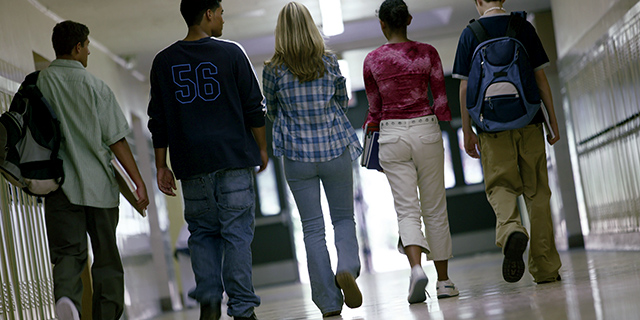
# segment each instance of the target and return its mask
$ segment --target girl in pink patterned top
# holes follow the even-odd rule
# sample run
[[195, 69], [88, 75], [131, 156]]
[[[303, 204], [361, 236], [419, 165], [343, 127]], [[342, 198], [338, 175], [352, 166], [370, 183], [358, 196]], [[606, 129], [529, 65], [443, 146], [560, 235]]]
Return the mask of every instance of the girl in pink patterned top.
[[[435, 48], [428, 44], [408, 40], [403, 42], [390, 42], [369, 53], [364, 62], [364, 77], [367, 95], [369, 102], [369, 112], [366, 122], [368, 124], [379, 124], [381, 120], [398, 119], [411, 119], [434, 114], [441, 121], [451, 121], [451, 115], [447, 100], [444, 81], [444, 76], [440, 58]], [[433, 105], [429, 105], [429, 98], [427, 94], [430, 85], [434, 99]]]
[[[418, 303], [426, 300], [425, 292], [428, 279], [421, 265], [422, 252], [426, 253], [427, 259], [433, 260], [438, 274], [437, 291], [438, 298], [458, 296], [458, 290], [448, 277], [448, 259], [452, 257], [451, 238], [449, 229], [444, 182], [444, 151], [441, 132], [438, 121], [448, 121], [452, 119], [446, 96], [441, 61], [435, 48], [430, 45], [409, 40], [407, 36], [407, 28], [412, 18], [403, 0], [385, 0], [378, 12], [381, 28], [388, 42], [367, 55], [364, 64], [364, 77], [369, 106], [369, 112], [366, 122], [368, 128], [380, 126], [379, 159], [391, 187], [398, 219], [399, 233], [398, 250], [406, 255], [412, 268], [408, 299], [409, 303]], [[430, 106], [428, 94], [429, 86], [434, 100]], [[421, 229], [421, 221], [425, 227], [425, 235]]]

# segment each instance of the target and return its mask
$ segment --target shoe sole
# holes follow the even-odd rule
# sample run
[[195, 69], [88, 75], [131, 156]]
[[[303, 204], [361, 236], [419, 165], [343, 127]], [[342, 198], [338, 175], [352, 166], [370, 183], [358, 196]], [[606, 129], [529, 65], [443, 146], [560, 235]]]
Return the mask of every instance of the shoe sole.
[[345, 304], [350, 308], [359, 308], [362, 304], [362, 295], [356, 282], [354, 277], [350, 273], [344, 272], [336, 275], [336, 281], [339, 288], [343, 291]]
[[58, 319], [65, 320], [80, 320], [79, 314], [74, 304], [70, 299], [65, 297], [60, 299], [56, 305], [56, 309], [55, 309]]
[[428, 278], [425, 277], [424, 279], [420, 279], [416, 282], [414, 287], [408, 298], [408, 302], [411, 304], [424, 302], [426, 299], [426, 294], [425, 289], [428, 283]]
[[445, 294], [441, 294], [437, 295], [438, 300], [439, 299], [443, 299], [453, 297], [459, 296], [459, 291], [458, 293], [452, 294], [447, 293]]
[[522, 256], [526, 249], [528, 240], [527, 236], [523, 233], [517, 232], [509, 236], [504, 253], [505, 256], [503, 261], [502, 272], [504, 280], [511, 283], [519, 281], [523, 276], [525, 269], [525, 264]]
[[341, 312], [339, 309], [338, 311], [328, 312], [323, 314], [323, 318], [338, 316], [342, 313]]

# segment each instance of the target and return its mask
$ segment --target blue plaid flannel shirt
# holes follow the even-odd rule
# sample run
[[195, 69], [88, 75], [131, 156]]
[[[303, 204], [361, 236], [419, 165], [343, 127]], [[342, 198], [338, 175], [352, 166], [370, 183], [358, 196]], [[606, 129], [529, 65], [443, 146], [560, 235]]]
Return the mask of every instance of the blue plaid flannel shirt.
[[284, 66], [266, 66], [263, 71], [263, 90], [266, 100], [268, 118], [273, 121], [273, 151], [275, 156], [285, 156], [290, 160], [305, 162], [323, 162], [339, 157], [348, 146], [351, 158], [354, 161], [363, 151], [355, 132], [346, 115], [348, 100], [345, 78], [341, 75], [336, 56], [332, 54], [326, 54], [323, 58], [327, 71], [323, 77], [312, 81], [302, 83]]

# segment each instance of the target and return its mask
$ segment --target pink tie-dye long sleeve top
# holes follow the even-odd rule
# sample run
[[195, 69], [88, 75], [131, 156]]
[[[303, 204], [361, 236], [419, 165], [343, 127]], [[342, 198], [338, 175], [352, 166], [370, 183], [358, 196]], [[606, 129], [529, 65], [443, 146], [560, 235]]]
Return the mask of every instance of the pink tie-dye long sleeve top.
[[[369, 53], [365, 59], [363, 71], [366, 92], [369, 104], [369, 111], [365, 124], [378, 124], [381, 120], [396, 119], [408, 119], [435, 114], [440, 121], [451, 121], [451, 113], [447, 100], [442, 65], [439, 55], [434, 47], [428, 44], [411, 41], [402, 43], [386, 44]], [[430, 104], [428, 94], [430, 86], [433, 98], [433, 104]]]

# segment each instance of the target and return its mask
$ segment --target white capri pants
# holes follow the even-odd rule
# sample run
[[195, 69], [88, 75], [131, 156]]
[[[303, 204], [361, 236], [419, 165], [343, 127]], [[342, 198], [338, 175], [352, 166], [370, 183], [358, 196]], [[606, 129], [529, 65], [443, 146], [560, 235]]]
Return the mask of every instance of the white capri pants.
[[[387, 177], [393, 194], [399, 229], [398, 250], [404, 254], [404, 247], [412, 245], [420, 246], [427, 255], [427, 259], [438, 261], [447, 260], [452, 257], [451, 237], [449, 228], [444, 181], [444, 150], [440, 128], [436, 116], [432, 115], [412, 119], [392, 120], [385, 120], [380, 122], [379, 153], [380, 163]], [[421, 229], [421, 217], [425, 227], [426, 238]]]

